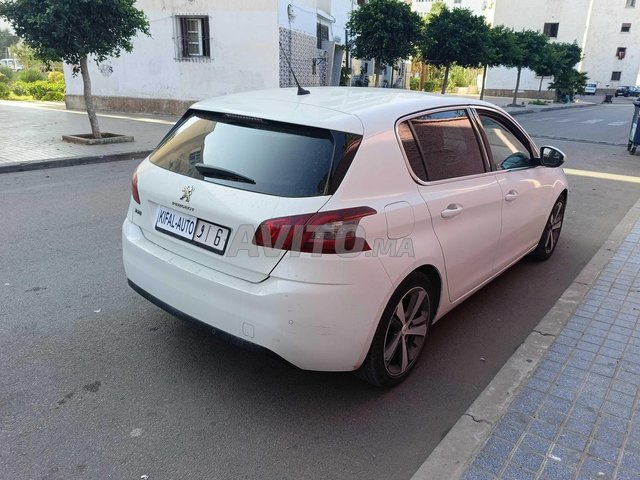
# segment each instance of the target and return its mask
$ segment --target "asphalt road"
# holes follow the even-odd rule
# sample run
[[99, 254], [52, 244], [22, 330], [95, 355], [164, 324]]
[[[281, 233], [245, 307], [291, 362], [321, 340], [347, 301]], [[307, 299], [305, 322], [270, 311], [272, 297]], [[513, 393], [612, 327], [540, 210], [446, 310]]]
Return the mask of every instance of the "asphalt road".
[[[538, 114], [517, 116], [518, 120], [531, 134], [535, 134], [542, 144], [558, 140], [580, 140], [585, 143], [606, 144], [613, 146], [626, 146], [628, 140], [632, 115], [634, 110], [632, 102], [637, 99], [620, 97], [612, 104], [601, 104], [584, 109], [580, 108], [543, 112]], [[586, 97], [589, 101], [593, 101], [590, 97]]]
[[[387, 391], [374, 389], [348, 374], [327, 374], [300, 371], [266, 354], [243, 350], [218, 340], [207, 331], [179, 322], [139, 297], [127, 287], [120, 259], [120, 228], [129, 198], [129, 183], [134, 161], [0, 175], [2, 226], [0, 230], [0, 479], [76, 479], [95, 478], [138, 479], [147, 474], [150, 480], [176, 478], [219, 479], [408, 479], [585, 265], [639, 196], [640, 156], [630, 157], [624, 147], [572, 141], [550, 141], [544, 138], [538, 144], [553, 143], [570, 155], [566, 166], [581, 175], [570, 175], [571, 191], [563, 234], [554, 257], [546, 263], [520, 262], [434, 326], [424, 354], [412, 376], [404, 384]], [[606, 106], [522, 116], [517, 119], [533, 134], [568, 138], [580, 122], [609, 115], [610, 122], [630, 120], [632, 108]], [[582, 139], [608, 138], [609, 130], [585, 122]], [[573, 122], [550, 123], [571, 114]], [[594, 172], [601, 177], [582, 177], [584, 171]]]

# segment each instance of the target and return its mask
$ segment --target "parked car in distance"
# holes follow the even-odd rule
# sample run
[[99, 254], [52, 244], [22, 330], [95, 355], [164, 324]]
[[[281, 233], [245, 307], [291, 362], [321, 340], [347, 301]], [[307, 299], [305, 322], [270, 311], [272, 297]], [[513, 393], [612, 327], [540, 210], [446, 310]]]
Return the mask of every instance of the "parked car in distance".
[[21, 64], [20, 64], [18, 60], [11, 58], [3, 58], [5, 59], [0, 59], [0, 66], [5, 66], [10, 68], [11, 70], [16, 71], [21, 71], [23, 68]]
[[595, 95], [597, 90], [597, 85], [594, 83], [587, 83], [584, 89], [584, 94], [587, 95]]
[[621, 96], [628, 97], [630, 94], [630, 89], [633, 87], [627, 86], [621, 86], [616, 89], [614, 93], [615, 97]]
[[563, 222], [568, 189], [563, 169], [564, 154], [553, 147], [538, 148], [519, 124], [499, 107], [480, 101], [389, 89], [334, 87], [318, 87], [301, 96], [292, 88], [240, 93], [195, 103], [133, 174], [130, 205], [122, 230], [124, 268], [131, 288], [177, 317], [204, 322], [220, 332], [270, 350], [303, 370], [354, 371], [374, 385], [389, 386], [404, 380], [418, 359], [432, 324], [527, 254], [544, 261], [555, 251]]
[[630, 86], [628, 92], [628, 96], [635, 97], [636, 97], [640, 96], [640, 87], [634, 86]]

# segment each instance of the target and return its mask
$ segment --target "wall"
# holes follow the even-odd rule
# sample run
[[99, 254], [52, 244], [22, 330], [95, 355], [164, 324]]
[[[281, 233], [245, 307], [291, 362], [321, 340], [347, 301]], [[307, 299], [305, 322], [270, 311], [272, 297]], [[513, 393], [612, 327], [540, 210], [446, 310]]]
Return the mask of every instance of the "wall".
[[[217, 0], [138, 0], [137, 6], [145, 12], [150, 22], [151, 38], [139, 37], [134, 40], [134, 51], [96, 65], [91, 62], [91, 76], [98, 109], [181, 113], [189, 104], [201, 99], [241, 91], [289, 86], [295, 84], [279, 45], [284, 47], [301, 84], [308, 86], [338, 84], [344, 51], [345, 25], [354, 2], [349, 0]], [[211, 47], [211, 58], [180, 59], [176, 15], [209, 16]], [[67, 84], [66, 100], [68, 108], [84, 108], [81, 77], [73, 77], [70, 65], [64, 67]], [[329, 40], [323, 42], [321, 50], [317, 46], [317, 22], [329, 26]]]
[[[278, 0], [278, 19], [280, 43], [286, 52], [280, 52], [280, 87], [294, 86], [295, 82], [287, 61], [288, 57], [295, 75], [302, 86], [339, 85], [340, 69], [344, 55], [345, 27], [352, 4], [351, 0]], [[328, 28], [328, 40], [324, 40], [318, 49], [317, 34], [317, 23], [320, 23]]]
[[[184, 105], [204, 98], [260, 88], [275, 88], [279, 85], [278, 18], [275, 3], [269, 0], [138, 0], [137, 6], [145, 12], [150, 22], [151, 37], [137, 37], [134, 42], [134, 51], [130, 54], [125, 53], [119, 58], [110, 59], [98, 66], [91, 62], [91, 76], [93, 89], [99, 108], [155, 111], [159, 108], [174, 113]], [[175, 14], [209, 15], [212, 58], [199, 61], [177, 61], [176, 31]], [[65, 77], [67, 82], [68, 106], [81, 107], [82, 82], [80, 77], [72, 77], [70, 67], [65, 65]]]
[[[517, 0], [497, 0], [495, 10], [494, 25], [505, 25], [517, 31], [527, 29], [542, 31], [545, 22], [554, 23], [559, 22], [558, 38], [553, 40], [561, 42], [570, 42], [577, 41], [580, 45], [584, 34], [589, 4], [590, 0], [572, 0], [559, 2], [555, 0], [531, 0], [524, 2]], [[501, 67], [488, 70], [486, 85], [487, 89], [513, 90], [516, 84], [517, 70]], [[538, 92], [540, 84], [540, 77], [536, 78], [535, 73], [525, 68], [521, 74], [520, 91]], [[545, 92], [551, 80], [544, 79], [542, 89]]]
[[[623, 85], [636, 85], [640, 84], [639, 72], [640, 68], [640, 1], [635, 8], [625, 8], [626, 0], [598, 0], [594, 2], [589, 31], [585, 40], [585, 56], [581, 66], [583, 71], [589, 72], [590, 81], [597, 83], [598, 87], [613, 88]], [[627, 47], [625, 58], [621, 60], [616, 57], [617, 47]], [[621, 81], [611, 81], [612, 71], [622, 71]], [[627, 33], [621, 32], [622, 23], [631, 23], [631, 30]]]
[[[315, 0], [278, 0], [279, 41], [285, 53], [279, 52], [279, 87], [295, 86], [295, 82], [291, 69], [302, 86], [317, 86], [321, 84], [321, 75], [318, 62], [319, 52], [317, 46], [317, 26], [318, 18]], [[331, 41], [332, 33], [329, 28], [329, 37]], [[315, 73], [314, 70], [314, 58], [315, 62]], [[288, 61], [291, 65], [290, 69]]]

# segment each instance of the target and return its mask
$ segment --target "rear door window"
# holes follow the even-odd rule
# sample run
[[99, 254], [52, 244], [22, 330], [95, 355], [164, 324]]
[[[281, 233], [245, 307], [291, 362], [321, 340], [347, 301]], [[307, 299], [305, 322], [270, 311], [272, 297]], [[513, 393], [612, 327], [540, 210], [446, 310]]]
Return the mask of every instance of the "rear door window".
[[287, 197], [306, 197], [333, 194], [345, 174], [361, 140], [361, 136], [324, 129], [270, 121], [256, 118], [196, 111], [191, 111], [176, 125], [150, 157], [150, 161], [160, 167], [194, 178], [249, 191]]
[[[478, 140], [466, 110], [460, 109], [422, 115], [408, 120], [399, 126], [399, 134], [411, 167], [418, 178], [433, 181], [455, 178], [484, 173], [487, 171]], [[410, 131], [415, 144], [409, 138]]]

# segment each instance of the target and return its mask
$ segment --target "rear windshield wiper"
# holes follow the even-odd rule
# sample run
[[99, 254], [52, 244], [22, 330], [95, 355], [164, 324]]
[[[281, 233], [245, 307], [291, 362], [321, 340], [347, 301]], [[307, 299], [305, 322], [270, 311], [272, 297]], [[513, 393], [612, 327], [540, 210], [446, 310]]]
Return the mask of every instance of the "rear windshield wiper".
[[225, 180], [241, 182], [251, 184], [256, 184], [255, 180], [232, 171], [221, 168], [216, 167], [202, 163], [197, 163], [193, 166], [205, 177], [214, 178]]

